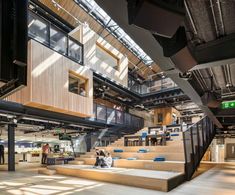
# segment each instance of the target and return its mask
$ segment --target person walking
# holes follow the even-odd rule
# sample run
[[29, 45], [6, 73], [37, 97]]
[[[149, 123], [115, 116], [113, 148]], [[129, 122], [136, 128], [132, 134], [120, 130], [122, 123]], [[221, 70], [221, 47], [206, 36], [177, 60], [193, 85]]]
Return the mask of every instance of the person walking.
[[47, 158], [49, 151], [49, 144], [48, 143], [44, 145], [43, 144], [42, 151], [42, 157], [41, 164], [46, 164], [47, 160]]

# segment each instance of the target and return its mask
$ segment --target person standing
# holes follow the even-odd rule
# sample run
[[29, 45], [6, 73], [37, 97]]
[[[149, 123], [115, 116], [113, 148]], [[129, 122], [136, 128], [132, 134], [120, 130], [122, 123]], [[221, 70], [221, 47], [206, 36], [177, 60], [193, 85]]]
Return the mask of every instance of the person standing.
[[4, 154], [4, 146], [2, 145], [0, 145], [0, 164], [4, 164], [5, 163]]
[[42, 159], [41, 164], [46, 164], [47, 158], [49, 151], [49, 144], [48, 143], [44, 145], [43, 144], [42, 151]]

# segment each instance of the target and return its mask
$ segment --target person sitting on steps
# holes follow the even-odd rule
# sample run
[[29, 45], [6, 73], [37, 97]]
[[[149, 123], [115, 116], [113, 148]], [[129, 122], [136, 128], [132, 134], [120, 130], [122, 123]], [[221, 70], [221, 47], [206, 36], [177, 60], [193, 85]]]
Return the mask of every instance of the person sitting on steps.
[[106, 154], [105, 160], [104, 158], [105, 162], [107, 168], [111, 168], [112, 166], [113, 161], [110, 153], [108, 151]]
[[105, 161], [105, 156], [106, 156], [104, 151], [102, 150], [100, 150], [96, 149], [96, 161], [94, 167], [94, 168], [97, 167], [102, 167], [106, 166]]

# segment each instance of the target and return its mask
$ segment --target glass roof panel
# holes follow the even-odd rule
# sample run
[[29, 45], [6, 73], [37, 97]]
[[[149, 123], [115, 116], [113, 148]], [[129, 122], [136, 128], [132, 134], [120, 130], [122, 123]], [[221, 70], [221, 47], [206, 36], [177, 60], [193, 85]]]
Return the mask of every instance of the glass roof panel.
[[125, 32], [116, 22], [112, 20], [110, 16], [93, 0], [75, 0], [75, 2], [84, 8], [88, 8], [87, 12], [91, 15], [98, 21], [112, 34], [121, 42], [135, 55], [147, 65], [151, 65], [153, 62], [153, 61], [135, 42], [130, 36], [126, 33]]

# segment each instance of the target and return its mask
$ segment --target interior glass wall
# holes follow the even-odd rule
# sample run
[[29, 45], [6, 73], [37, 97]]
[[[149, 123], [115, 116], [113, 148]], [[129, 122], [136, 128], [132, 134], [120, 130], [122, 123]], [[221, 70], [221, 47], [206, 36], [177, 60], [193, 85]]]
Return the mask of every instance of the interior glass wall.
[[68, 34], [41, 16], [31, 11], [29, 11], [28, 22], [28, 36], [33, 39], [41, 43], [67, 57], [79, 63], [79, 64], [83, 64], [83, 45], [78, 41], [69, 36]]

